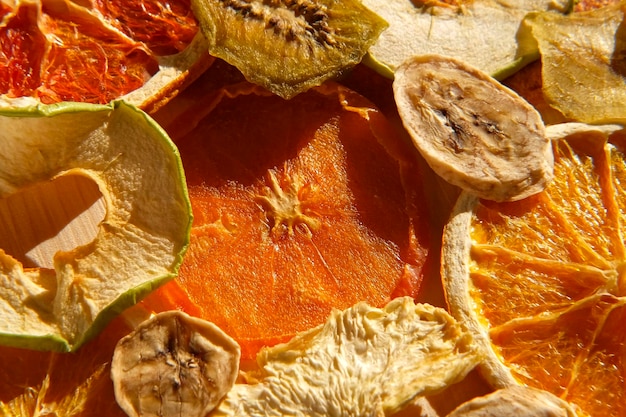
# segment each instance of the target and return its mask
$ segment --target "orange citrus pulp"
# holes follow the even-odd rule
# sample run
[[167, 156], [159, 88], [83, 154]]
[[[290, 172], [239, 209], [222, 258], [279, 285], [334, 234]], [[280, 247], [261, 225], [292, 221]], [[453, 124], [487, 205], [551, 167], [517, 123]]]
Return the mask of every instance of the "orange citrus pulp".
[[189, 45], [198, 30], [196, 21], [191, 12], [188, 0], [168, 1], [169, 7], [164, 7], [161, 2], [124, 0], [96, 2], [93, 9], [67, 1], [40, 0], [36, 2], [17, 2], [13, 8], [2, 3], [0, 13], [0, 93], [12, 97], [32, 96], [47, 104], [62, 101], [76, 101], [105, 104], [143, 86], [159, 69], [158, 57], [179, 52]]
[[[555, 179], [545, 192], [515, 203], [476, 202], [466, 229], [451, 229], [445, 237], [450, 240], [460, 233], [469, 233], [470, 244], [467, 282], [459, 275], [444, 276], [452, 311], [463, 311], [472, 317], [473, 326], [486, 336], [488, 349], [492, 349], [496, 358], [488, 367], [487, 378], [495, 386], [522, 383], [548, 390], [577, 405], [590, 415], [626, 415], [625, 362], [626, 331], [623, 326], [626, 315], [626, 247], [623, 239], [626, 222], [626, 136], [622, 130], [607, 136], [591, 129], [587, 132], [572, 134], [564, 140], [554, 141]], [[451, 266], [454, 254], [446, 253], [443, 260]], [[457, 296], [460, 291], [468, 295], [467, 299]]]

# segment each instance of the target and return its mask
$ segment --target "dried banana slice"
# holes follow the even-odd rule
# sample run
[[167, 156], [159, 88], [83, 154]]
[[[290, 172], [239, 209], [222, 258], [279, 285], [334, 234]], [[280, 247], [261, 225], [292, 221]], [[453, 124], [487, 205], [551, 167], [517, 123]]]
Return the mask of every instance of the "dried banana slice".
[[421, 154], [436, 173], [449, 182], [483, 198], [498, 201], [518, 200], [542, 191], [553, 177], [553, 157], [550, 141], [545, 134], [545, 127], [538, 112], [517, 94], [486, 74], [456, 59], [435, 55], [426, 55], [408, 59], [396, 70], [393, 88], [399, 113], [405, 126]]
[[510, 386], [481, 397], [477, 397], [461, 405], [451, 412], [447, 417], [498, 417], [502, 416], [533, 417], [541, 416], [546, 417], [575, 417], [579, 415], [573, 405], [559, 398], [550, 392], [525, 386]]
[[122, 409], [131, 417], [167, 416], [203, 417], [213, 410], [231, 388], [238, 374], [240, 355], [239, 345], [214, 324], [188, 315], [179, 311], [168, 311], [157, 315], [139, 325], [134, 332], [119, 341], [114, 353], [111, 370], [116, 400]]
[[410, 297], [393, 299], [384, 309], [373, 308], [362, 302], [344, 311], [335, 310], [326, 323], [296, 336], [288, 343], [262, 350], [257, 358], [261, 370], [247, 375], [250, 384], [236, 384], [211, 416], [303, 416], [374, 416], [389, 415], [401, 409], [417, 396], [436, 392], [462, 379], [476, 366], [480, 359], [471, 338], [445, 310], [426, 304], [415, 304]]

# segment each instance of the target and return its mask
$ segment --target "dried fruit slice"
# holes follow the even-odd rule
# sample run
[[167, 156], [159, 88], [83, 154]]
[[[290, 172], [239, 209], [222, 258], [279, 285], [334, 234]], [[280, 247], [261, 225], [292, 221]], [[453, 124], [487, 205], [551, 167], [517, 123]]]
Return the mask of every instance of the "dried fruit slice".
[[626, 309], [624, 262], [626, 255], [623, 236], [626, 216], [626, 133], [621, 125], [591, 126], [578, 124], [548, 126], [548, 134], [553, 140], [555, 160], [555, 179], [544, 192], [523, 200], [507, 203], [493, 203], [463, 194], [444, 233], [442, 256], [442, 277], [451, 313], [470, 330], [487, 356], [481, 368], [488, 381], [495, 387], [523, 384], [546, 390], [578, 406], [590, 416], [621, 415], [625, 413], [624, 369], [626, 332], [623, 325]]
[[624, 2], [587, 12], [574, 13], [568, 16], [552, 13], [541, 13], [529, 15], [526, 21], [538, 43], [542, 58], [542, 68], [543, 90], [547, 102], [571, 120], [597, 124], [604, 123], [626, 123], [626, 65], [623, 60], [626, 49], [626, 33], [624, 26], [625, 7]]
[[149, 416], [172, 417], [180, 416], [193, 417], [204, 417], [213, 410], [232, 387], [238, 375], [240, 353], [240, 349], [236, 342], [213, 324], [175, 310], [158, 314], [142, 323], [131, 333], [120, 340], [115, 349], [111, 367], [111, 376], [114, 385], [116, 400], [123, 410], [131, 417]]
[[110, 377], [110, 363], [117, 341], [131, 331], [119, 315], [96, 337], [84, 345], [76, 352], [66, 353], [46, 352], [0, 346], [0, 414], [4, 417], [18, 417], [52, 415], [67, 417], [127, 417], [116, 402]]
[[284, 0], [280, 1], [238, 0], [192, 0], [192, 6], [208, 41], [211, 55], [219, 57], [238, 68], [248, 80], [264, 87], [283, 98], [290, 98], [314, 86], [321, 85], [324, 81], [338, 76], [359, 62], [387, 24], [384, 20], [362, 5], [359, 0]]
[[62, 101], [76, 101], [104, 104], [123, 96], [130, 102], [148, 111], [154, 111], [177, 93], [180, 88], [207, 67], [213, 59], [206, 52], [206, 42], [199, 32], [187, 0], [173, 0], [166, 9], [157, 1], [116, 0], [109, 2], [73, 2], [66, 0], [20, 0], [3, 4], [3, 17], [0, 23], [0, 96], [11, 105], [11, 98], [29, 96], [47, 104]]
[[529, 104], [519, 96], [482, 72], [455, 59], [436, 55], [425, 55], [408, 60], [397, 69], [393, 86], [394, 94], [400, 116], [416, 146], [434, 171], [449, 182], [484, 198], [499, 201], [520, 199], [542, 191], [551, 179], [553, 159], [551, 146], [539, 113]]
[[309, 417], [335, 415], [356, 415], [363, 416], [390, 415], [402, 409], [417, 396], [436, 392], [460, 380], [477, 365], [480, 359], [475, 350], [470, 337], [443, 309], [424, 304], [415, 304], [409, 296], [393, 300], [381, 309], [371, 307], [365, 303], [359, 303], [344, 311], [334, 310], [324, 324], [299, 334], [287, 343], [262, 350], [257, 359], [260, 370], [247, 374], [250, 384], [236, 384], [212, 415], [217, 416], [262, 416], [305, 415]]
[[458, 1], [455, 6], [438, 1], [410, 0], [363, 0], [364, 4], [387, 20], [389, 27], [370, 49], [365, 61], [384, 75], [391, 77], [398, 66], [411, 57], [416, 55], [439, 54], [456, 58], [500, 79], [504, 78], [538, 57], [537, 47], [530, 36], [519, 31], [520, 25], [525, 15], [531, 11], [556, 10], [564, 13], [572, 8], [573, 0], [518, 0], [514, 1], [488, 0]]
[[415, 149], [401, 138], [383, 115], [361, 96], [336, 84], [326, 84], [286, 101], [256, 86], [244, 82], [220, 90], [197, 101], [179, 116], [179, 123], [169, 125], [182, 157], [194, 213], [191, 241], [177, 279], [205, 319], [214, 322], [241, 344], [243, 358], [253, 358], [261, 346], [288, 340], [296, 333], [322, 323], [333, 308], [346, 308], [361, 300], [380, 307], [395, 295], [417, 296], [430, 254], [429, 220]]
[[501, 416], [534, 417], [538, 416], [549, 417], [576, 417], [580, 415], [575, 407], [547, 391], [524, 386], [513, 386], [497, 390], [490, 394], [470, 400], [453, 410], [447, 417], [496, 417]]
[[[115, 315], [160, 284], [170, 279], [175, 275], [189, 240], [191, 210], [180, 159], [175, 147], [164, 131], [142, 112], [122, 102], [113, 102], [110, 106], [62, 102], [55, 105], [0, 110], [0, 135], [3, 145], [3, 154], [0, 160], [0, 196], [7, 197], [26, 188], [67, 175], [80, 175], [96, 184], [105, 201], [105, 213], [94, 240], [67, 251], [57, 252], [54, 258], [54, 268], [26, 268], [14, 257], [0, 249], [0, 278], [3, 283], [0, 292], [0, 343], [9, 345], [36, 349], [73, 350], [95, 334]], [[29, 215], [27, 207], [14, 215]]]

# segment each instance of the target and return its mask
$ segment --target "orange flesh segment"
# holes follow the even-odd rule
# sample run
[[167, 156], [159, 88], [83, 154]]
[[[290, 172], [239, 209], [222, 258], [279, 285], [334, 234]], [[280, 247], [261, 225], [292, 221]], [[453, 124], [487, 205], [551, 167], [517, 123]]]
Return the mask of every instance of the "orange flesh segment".
[[94, 7], [102, 13], [112, 24], [117, 25], [120, 30], [133, 39], [144, 43], [149, 50], [160, 56], [171, 55], [182, 51], [189, 45], [198, 31], [197, 22], [192, 12], [189, 0], [169, 0], [165, 2], [138, 0], [124, 0], [118, 1], [94, 0]]
[[[73, 3], [59, 3], [43, 1], [41, 5], [34, 3], [19, 3], [15, 11], [11, 11], [5, 6], [0, 12], [5, 15], [0, 28], [0, 94], [6, 94], [10, 97], [33, 96], [47, 104], [63, 101], [77, 101], [105, 104], [143, 86], [148, 79], [158, 71], [157, 56], [173, 54], [182, 50], [189, 44], [197, 32], [197, 24], [186, 1], [168, 3], [169, 8], [160, 2], [106, 2], [106, 7], [101, 5], [99, 13], [80, 7]], [[110, 22], [117, 22], [120, 30], [115, 30], [100, 20], [103, 15]]]
[[555, 143], [555, 181], [544, 194], [513, 204], [480, 203], [472, 223], [472, 298], [479, 303], [477, 311], [488, 321], [492, 343], [506, 365], [521, 382], [549, 390], [580, 406], [590, 415], [626, 414], [624, 385], [626, 380], [625, 355], [626, 332], [623, 326], [626, 313], [625, 252], [623, 237], [626, 215], [626, 191], [622, 184], [626, 177], [625, 138], [615, 133], [608, 144], [601, 135], [590, 134]]
[[[77, 417], [126, 417], [125, 413], [117, 406], [110, 377], [110, 362], [117, 341], [131, 331], [122, 318], [118, 317], [105, 328], [103, 332], [75, 353], [62, 353], [44, 352], [0, 346], [0, 415], [8, 409], [14, 411], [13, 415], [71, 415]], [[21, 403], [29, 405], [15, 411], [14, 407]], [[34, 404], [38, 404], [37, 414], [33, 410]], [[50, 378], [46, 388], [45, 379]]]
[[[214, 322], [241, 344], [244, 358], [252, 358], [261, 346], [287, 340], [295, 334], [324, 322], [332, 308], [345, 308], [361, 300], [381, 306], [393, 296], [417, 295], [427, 254], [426, 216], [419, 182], [413, 185], [411, 195], [405, 192], [400, 171], [413, 183], [419, 176], [410, 156], [400, 163], [388, 154], [372, 131], [387, 131], [379, 138], [393, 147], [398, 139], [379, 113], [349, 107], [348, 103], [362, 99], [330, 86], [327, 91], [308, 92], [288, 101], [263, 95], [224, 94], [214, 110], [201, 119], [194, 130], [177, 141], [185, 167], [194, 216], [191, 243], [179, 274], [179, 282], [204, 318]], [[405, 155], [413, 155], [409, 147]]]

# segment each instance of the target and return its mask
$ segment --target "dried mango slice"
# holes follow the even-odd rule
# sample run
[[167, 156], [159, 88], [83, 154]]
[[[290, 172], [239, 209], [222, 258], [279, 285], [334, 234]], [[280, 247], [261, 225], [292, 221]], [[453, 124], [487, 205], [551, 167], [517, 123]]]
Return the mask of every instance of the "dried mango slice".
[[119, 100], [109, 105], [66, 103], [19, 108], [13, 107], [0, 110], [0, 140], [4, 147], [0, 161], [0, 198], [7, 198], [25, 189], [68, 175], [85, 177], [100, 190], [106, 210], [94, 240], [68, 250], [55, 252], [53, 263], [54, 268], [26, 267], [15, 256], [0, 249], [0, 343], [12, 346], [44, 350], [70, 351], [75, 349], [99, 331], [110, 319], [160, 284], [174, 277], [188, 243], [191, 223], [191, 209], [181, 163], [176, 147], [163, 130], [143, 112]]
[[434, 393], [464, 378], [480, 361], [471, 339], [445, 310], [426, 304], [416, 304], [409, 296], [391, 300], [383, 309], [374, 308], [362, 302], [344, 311], [334, 310], [326, 323], [296, 336], [290, 342], [262, 350], [257, 358], [260, 370], [246, 374], [249, 384], [235, 384], [219, 407], [213, 411], [213, 416], [310, 416], [347, 415], [370, 416], [389, 415], [400, 410], [418, 395]]
[[400, 116], [415, 145], [435, 172], [448, 181], [482, 198], [498, 201], [517, 200], [542, 191], [553, 177], [553, 158], [550, 140], [546, 137], [544, 125], [538, 112], [518, 95], [484, 73], [460, 61], [442, 56], [433, 55], [416, 57], [408, 60], [398, 68], [393, 85], [394, 93]]
[[626, 4], [622, 3], [591, 11], [577, 13], [566, 16], [554, 13], [537, 13], [529, 15], [526, 20], [538, 44], [542, 59], [542, 69], [543, 91], [547, 102], [570, 119], [587, 123], [624, 123], [626, 119], [626, 30], [623, 29]]
[[370, 49], [365, 61], [381, 73], [392, 79], [393, 73], [402, 62], [415, 55], [439, 54], [456, 58], [500, 79], [504, 78], [538, 57], [538, 50], [530, 35], [519, 31], [520, 25], [526, 14], [533, 11], [555, 10], [559, 12], [566, 12], [572, 8], [572, 0], [517, 0], [513, 1], [491, 0], [459, 1], [460, 6], [452, 6], [442, 2], [426, 0], [364, 0], [364, 4], [383, 17], [389, 24], [389, 28], [381, 34], [376, 43]]

